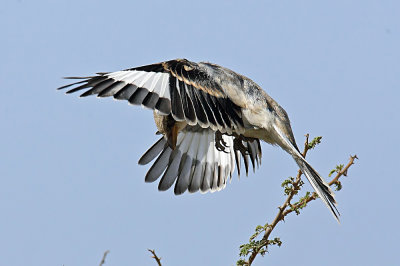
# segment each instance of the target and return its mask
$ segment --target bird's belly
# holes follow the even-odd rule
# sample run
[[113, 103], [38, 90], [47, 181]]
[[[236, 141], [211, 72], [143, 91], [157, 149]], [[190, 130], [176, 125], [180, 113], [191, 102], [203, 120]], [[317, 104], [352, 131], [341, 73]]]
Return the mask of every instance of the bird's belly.
[[276, 144], [275, 134], [273, 134], [273, 124], [276, 117], [269, 111], [264, 109], [253, 111], [255, 110], [246, 109], [242, 110], [243, 118], [245, 126], [245, 130], [243, 134], [246, 137], [256, 138], [261, 139], [271, 144]]
[[268, 143], [274, 145], [278, 143], [274, 134], [270, 134], [267, 130], [263, 129], [246, 129], [244, 133], [242, 134], [246, 137], [252, 138], [256, 138], [264, 141]]

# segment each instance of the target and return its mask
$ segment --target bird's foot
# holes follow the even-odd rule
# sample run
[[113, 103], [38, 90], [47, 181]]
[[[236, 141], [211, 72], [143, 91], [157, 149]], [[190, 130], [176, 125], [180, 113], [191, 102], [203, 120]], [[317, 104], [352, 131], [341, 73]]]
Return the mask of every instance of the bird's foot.
[[224, 150], [224, 149], [228, 147], [226, 142], [224, 140], [222, 136], [222, 133], [220, 131], [216, 131], [215, 134], [215, 146], [218, 151], [222, 151], [226, 153], [228, 152]]
[[244, 137], [240, 135], [238, 136], [236, 136], [233, 141], [234, 143], [234, 150], [239, 150], [241, 154], [245, 155], [248, 154], [249, 154], [248, 149], [243, 143]]

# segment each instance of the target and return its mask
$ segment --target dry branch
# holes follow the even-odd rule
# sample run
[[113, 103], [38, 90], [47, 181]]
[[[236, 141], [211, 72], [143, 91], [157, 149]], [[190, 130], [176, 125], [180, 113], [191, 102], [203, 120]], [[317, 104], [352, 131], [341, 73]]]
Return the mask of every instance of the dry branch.
[[103, 266], [105, 263], [106, 256], [107, 256], [110, 251], [108, 250], [106, 250], [103, 255], [102, 259], [99, 265], [99, 266]]
[[156, 263], [157, 261], [158, 266], [162, 266], [161, 261], [161, 257], [158, 257], [156, 254], [154, 248], [153, 250], [149, 249], [148, 250], [151, 254], [152, 252], [152, 258], [155, 259]]

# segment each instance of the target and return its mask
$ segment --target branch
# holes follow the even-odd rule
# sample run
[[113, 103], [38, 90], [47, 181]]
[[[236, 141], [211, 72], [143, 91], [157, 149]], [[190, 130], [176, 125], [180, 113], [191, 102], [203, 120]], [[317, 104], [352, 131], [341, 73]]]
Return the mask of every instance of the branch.
[[[303, 184], [301, 180], [302, 172], [299, 170], [297, 174], [296, 179], [290, 178], [282, 183], [282, 187], [284, 187], [287, 197], [284, 203], [278, 207], [278, 212], [271, 224], [266, 223], [264, 226], [257, 226], [256, 233], [251, 236], [248, 244], [241, 245], [240, 257], [243, 257], [249, 255], [248, 261], [242, 260], [237, 261], [237, 265], [251, 265], [258, 254], [265, 255], [266, 252], [269, 245], [276, 245], [281, 246], [282, 242], [279, 238], [269, 239], [270, 235], [278, 223], [284, 220], [287, 215], [293, 212], [299, 214], [301, 209], [303, 209], [309, 202], [314, 200], [317, 198], [317, 194], [308, 192], [297, 203], [291, 204], [293, 197], [298, 194]], [[335, 185], [337, 186], [336, 190], [341, 190], [341, 185], [339, 179], [342, 176], [347, 176], [348, 169], [354, 164], [354, 160], [359, 158], [355, 155], [350, 157], [348, 164], [343, 169], [343, 165], [336, 166], [336, 169], [332, 170], [329, 176], [336, 172], [336, 176], [328, 183], [330, 186]], [[310, 143], [309, 140], [309, 134], [307, 134], [302, 155], [305, 158], [309, 150], [314, 148], [318, 144], [320, 143], [321, 137], [314, 138]], [[254, 239], [263, 232], [265, 232], [261, 240], [255, 241]]]
[[[350, 156], [348, 164], [342, 169], [338, 171], [336, 176], [329, 182], [329, 186], [336, 185], [337, 185], [337, 190], [340, 190], [341, 186], [339, 179], [339, 178], [343, 176], [347, 176], [347, 172], [350, 167], [350, 166], [354, 164], [355, 159], [358, 159], [357, 155], [353, 155], [355, 156]], [[304, 206], [311, 201], [312, 201], [318, 198], [317, 194], [314, 191], [311, 197], [304, 198], [294, 205], [293, 205], [291, 209], [287, 209], [283, 214], [283, 216], [285, 216], [292, 212], [297, 210], [302, 206]]]
[[151, 254], [152, 252], [152, 259], [153, 257], [156, 261], [158, 265], [158, 266], [162, 266], [161, 262], [161, 258], [157, 256], [154, 249], [153, 250], [149, 249], [148, 250]]
[[105, 263], [106, 256], [107, 256], [110, 251], [108, 250], [106, 250], [103, 255], [102, 259], [99, 265], [99, 266], [103, 266]]
[[350, 156], [350, 159], [348, 164], [342, 169], [338, 172], [334, 179], [333, 179], [328, 183], [330, 186], [338, 182], [339, 178], [343, 175], [343, 176], [347, 176], [348, 168], [349, 170], [350, 166], [354, 164], [355, 159], [358, 159], [357, 155], [353, 155], [355, 156]]

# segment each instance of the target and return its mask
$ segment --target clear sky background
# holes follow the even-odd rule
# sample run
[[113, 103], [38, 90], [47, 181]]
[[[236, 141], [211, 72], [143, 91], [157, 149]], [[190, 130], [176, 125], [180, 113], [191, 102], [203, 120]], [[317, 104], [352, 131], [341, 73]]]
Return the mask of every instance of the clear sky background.
[[323, 136], [323, 143], [307, 157], [311, 164], [325, 177], [337, 163], [347, 163], [350, 154], [357, 154], [359, 159], [343, 180], [344, 189], [336, 194], [342, 222], [339, 226], [321, 201], [315, 201], [299, 216], [290, 216], [272, 232], [284, 242], [282, 248], [273, 247], [265, 258], [257, 257], [255, 265], [399, 265], [399, 174], [400, 1], [90, 1], [14, 1], [4, 0], [0, 10], [0, 265], [98, 265], [105, 249], [110, 251], [105, 265], [155, 265], [146, 248], [154, 248], [165, 265], [234, 265], [238, 257], [239, 245], [246, 242], [256, 226], [272, 220], [284, 198], [280, 185], [284, 179], [296, 173], [297, 167], [292, 159], [280, 149], [263, 143], [263, 164], [258, 171], [238, 180], [236, 175], [224, 191], [212, 194], [188, 194], [174, 196], [173, 191], [157, 192], [157, 184], [145, 184], [144, 177], [148, 167], [138, 166], [137, 161], [143, 152], [157, 140], [151, 111], [109, 99], [79, 98], [54, 90], [66, 83], [61, 76], [90, 75], [96, 72], [113, 71], [176, 58], [213, 62], [232, 69], [253, 79], [287, 110], [292, 121], [292, 127], [298, 143], [302, 145], [306, 133]]

